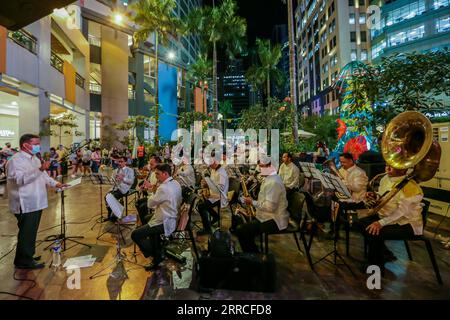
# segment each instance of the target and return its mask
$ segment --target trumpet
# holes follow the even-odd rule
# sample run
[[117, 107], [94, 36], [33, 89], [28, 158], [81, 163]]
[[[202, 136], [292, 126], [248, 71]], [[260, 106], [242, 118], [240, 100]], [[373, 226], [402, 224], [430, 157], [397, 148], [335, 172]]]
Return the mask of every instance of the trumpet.
[[339, 179], [345, 180], [343, 176], [339, 171], [337, 168], [335, 161], [335, 158], [331, 158], [323, 162], [322, 166], [328, 166], [333, 174], [339, 177], [341, 178]]

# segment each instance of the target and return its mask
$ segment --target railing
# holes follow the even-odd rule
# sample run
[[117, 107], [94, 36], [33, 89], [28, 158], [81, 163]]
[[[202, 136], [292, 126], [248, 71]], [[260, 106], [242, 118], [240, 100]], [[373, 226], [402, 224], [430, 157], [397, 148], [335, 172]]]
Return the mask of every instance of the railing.
[[51, 66], [52, 66], [57, 70], [62, 73], [63, 73], [63, 67], [64, 61], [53, 52], [51, 52], [50, 62]]
[[90, 93], [99, 94], [101, 94], [102, 88], [101, 90], [101, 85], [97, 83], [90, 82], [89, 87]]
[[37, 54], [37, 39], [23, 30], [19, 30], [17, 31], [9, 31], [8, 33], [8, 37], [13, 41], [16, 43], [29, 51], [34, 54]]
[[77, 73], [76, 74], [75, 81], [76, 85], [77, 85], [83, 89], [85, 88], [85, 80], [82, 76]]

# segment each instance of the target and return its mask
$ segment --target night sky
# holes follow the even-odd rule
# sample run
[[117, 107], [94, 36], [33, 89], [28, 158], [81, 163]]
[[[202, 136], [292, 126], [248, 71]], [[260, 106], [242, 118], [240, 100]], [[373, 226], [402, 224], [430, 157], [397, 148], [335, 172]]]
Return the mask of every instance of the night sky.
[[[270, 38], [272, 33], [273, 26], [277, 24], [287, 24], [287, 6], [280, 0], [237, 0], [240, 16], [247, 19], [248, 36], [249, 44], [252, 45], [257, 37], [262, 38]], [[204, 0], [204, 5], [212, 5], [212, 0]], [[220, 0], [215, 0], [216, 4], [220, 3]]]

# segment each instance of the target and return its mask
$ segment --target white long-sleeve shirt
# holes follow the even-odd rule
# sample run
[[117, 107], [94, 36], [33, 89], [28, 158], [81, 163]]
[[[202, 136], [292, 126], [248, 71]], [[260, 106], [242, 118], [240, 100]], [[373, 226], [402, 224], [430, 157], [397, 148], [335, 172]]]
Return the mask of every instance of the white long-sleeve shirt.
[[364, 170], [355, 165], [346, 170], [342, 168], [339, 169], [339, 171], [344, 178], [344, 182], [347, 187], [352, 195], [352, 199], [354, 202], [365, 201], [365, 196], [367, 189], [368, 179], [367, 175]]
[[117, 188], [118, 189], [119, 189], [122, 194], [126, 194], [129, 190], [131, 187], [133, 183], [135, 178], [134, 171], [133, 169], [125, 166], [124, 168], [118, 168], [113, 175], [113, 178], [116, 179], [117, 175], [122, 174], [124, 175], [123, 179], [118, 183]]
[[[420, 235], [423, 233], [422, 208], [421, 202], [423, 197], [423, 193], [421, 188], [415, 181], [411, 180], [408, 184], [399, 191], [384, 207], [380, 209], [378, 213], [381, 219], [378, 222], [383, 226], [397, 224], [402, 225], [411, 224], [415, 234]], [[405, 178], [405, 176], [395, 177], [390, 177], [386, 175], [381, 179], [378, 193], [382, 195], [392, 190], [393, 187]]]
[[[219, 200], [221, 201], [221, 208], [227, 207], [228, 203], [228, 198], [227, 200], [229, 185], [229, 178], [227, 173], [225, 169], [221, 166], [216, 170], [212, 169], [210, 178], [214, 185], [210, 187], [210, 197], [208, 200], [213, 203]], [[216, 191], [217, 187], [219, 189], [217, 193]]]
[[147, 202], [148, 208], [156, 210], [154, 214], [148, 223], [150, 227], [151, 227], [163, 224], [165, 235], [168, 236], [176, 230], [177, 219], [182, 200], [181, 186], [177, 181], [170, 177], [163, 182], [156, 190], [155, 194], [149, 196]]
[[279, 230], [287, 228], [289, 220], [289, 214], [287, 210], [288, 205], [286, 195], [286, 190], [280, 176], [275, 173], [266, 177], [261, 186], [257, 201], [253, 201], [253, 204], [256, 210], [256, 218], [261, 222], [265, 222], [272, 219], [276, 222]]
[[286, 188], [291, 189], [298, 188], [299, 186], [300, 169], [292, 162], [291, 162], [287, 165], [284, 163], [282, 163], [279, 169], [279, 174]]
[[20, 151], [13, 156], [9, 161], [7, 165], [7, 178], [9, 203], [10, 211], [15, 214], [32, 212], [44, 209], [48, 207], [47, 190], [46, 186], [48, 185], [54, 187], [59, 183], [57, 181], [49, 177], [46, 171], [42, 171], [39, 169], [41, 166], [41, 162], [38, 158], [23, 151]]

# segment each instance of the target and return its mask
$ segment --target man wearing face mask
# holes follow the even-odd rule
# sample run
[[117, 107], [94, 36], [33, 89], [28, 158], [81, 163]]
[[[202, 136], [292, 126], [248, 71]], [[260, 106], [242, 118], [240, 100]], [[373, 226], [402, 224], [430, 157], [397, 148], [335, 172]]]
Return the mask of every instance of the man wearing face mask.
[[9, 204], [10, 211], [14, 214], [18, 221], [18, 225], [19, 229], [16, 253], [14, 261], [16, 268], [29, 269], [36, 269], [43, 268], [46, 264], [35, 262], [40, 258], [34, 258], [36, 238], [41, 216], [42, 210], [48, 207], [47, 192], [46, 185], [56, 188], [61, 188], [67, 186], [49, 177], [47, 171], [50, 165], [50, 161], [43, 162], [39, 157], [41, 151], [40, 146], [40, 140], [39, 136], [31, 134], [24, 134], [20, 139], [20, 152], [14, 155], [8, 163], [8, 182]]
[[239, 226], [236, 232], [241, 248], [245, 252], [259, 252], [254, 239], [256, 236], [265, 232], [274, 232], [287, 228], [289, 220], [289, 215], [287, 211], [288, 202], [286, 196], [286, 190], [281, 177], [277, 174], [277, 170], [271, 163], [271, 159], [269, 156], [260, 154], [259, 158], [260, 160], [261, 176], [265, 177], [260, 189], [258, 196], [258, 200], [254, 200], [250, 197], [243, 197], [245, 204], [254, 206], [256, 210], [256, 217], [250, 222]]

